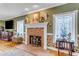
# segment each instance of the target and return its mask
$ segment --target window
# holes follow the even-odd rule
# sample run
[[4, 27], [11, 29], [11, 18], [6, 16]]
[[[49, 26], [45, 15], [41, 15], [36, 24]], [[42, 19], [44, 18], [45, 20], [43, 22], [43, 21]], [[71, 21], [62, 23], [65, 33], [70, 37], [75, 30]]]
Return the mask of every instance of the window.
[[63, 37], [67, 38], [69, 33], [71, 33], [71, 41], [74, 41], [75, 43], [76, 39], [76, 12], [74, 11], [70, 12], [68, 12], [54, 15], [54, 19], [55, 21], [54, 26], [55, 24], [54, 28], [55, 38], [54, 36], [56, 42], [57, 39], [61, 39]]
[[17, 35], [20, 36], [24, 37], [24, 20], [18, 20], [17, 23]]

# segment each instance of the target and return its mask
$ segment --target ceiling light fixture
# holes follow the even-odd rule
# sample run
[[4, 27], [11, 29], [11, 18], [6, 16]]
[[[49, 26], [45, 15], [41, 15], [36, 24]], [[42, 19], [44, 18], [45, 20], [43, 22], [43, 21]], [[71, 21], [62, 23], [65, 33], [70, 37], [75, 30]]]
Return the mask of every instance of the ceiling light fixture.
[[29, 9], [27, 8], [25, 8], [25, 11], [29, 11]]
[[34, 8], [38, 8], [40, 6], [38, 5], [33, 5]]

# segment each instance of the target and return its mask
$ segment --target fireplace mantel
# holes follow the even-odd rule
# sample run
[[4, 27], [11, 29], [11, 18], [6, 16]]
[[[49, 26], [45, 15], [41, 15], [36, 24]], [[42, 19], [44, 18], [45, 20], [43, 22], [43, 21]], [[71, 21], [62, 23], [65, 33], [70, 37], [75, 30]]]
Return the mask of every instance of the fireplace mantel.
[[47, 27], [47, 23], [37, 23], [35, 24], [26, 24], [25, 27], [28, 28], [40, 28], [41, 27], [42, 28]]
[[25, 44], [27, 44], [27, 34], [28, 36], [27, 29], [30, 28], [44, 28], [44, 40], [43, 44], [44, 42], [44, 47], [42, 48], [47, 49], [47, 23], [37, 23], [35, 24], [25, 24], [26, 33], [25, 34]]

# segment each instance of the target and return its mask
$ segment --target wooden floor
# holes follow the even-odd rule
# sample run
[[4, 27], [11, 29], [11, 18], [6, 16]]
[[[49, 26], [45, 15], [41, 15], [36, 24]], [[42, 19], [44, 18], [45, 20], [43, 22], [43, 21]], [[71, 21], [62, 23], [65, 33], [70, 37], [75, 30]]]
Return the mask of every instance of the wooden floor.
[[53, 50], [49, 50], [49, 53], [56, 55], [55, 56], [68, 56], [68, 53], [60, 52], [60, 54], [58, 55], [58, 51]]
[[3, 51], [10, 50], [8, 49], [12, 48], [17, 45], [16, 43], [5, 41], [0, 40], [0, 52]]
[[17, 45], [16, 43], [10, 41], [6, 41], [0, 40], [0, 45], [9, 46], [9, 47], [13, 47]]
[[[18, 45], [12, 42], [2, 41], [0, 39], [0, 51], [5, 51], [9, 50], [13, 48], [20, 49], [26, 52], [28, 52], [36, 56], [58, 56], [58, 51], [52, 50], [44, 50], [43, 48], [39, 47], [34, 47], [30, 45], [28, 45], [22, 44]], [[61, 52], [60, 51], [60, 56], [64, 56], [68, 55], [68, 54]]]
[[[58, 53], [58, 51], [52, 50], [44, 50], [43, 48], [39, 47], [34, 47], [30, 45], [28, 45], [28, 46], [23, 44], [18, 46], [17, 47], [17, 48], [22, 49], [29, 52], [30, 53], [31, 53], [37, 56], [59, 56]], [[60, 56], [68, 56], [68, 53], [60, 52]]]
[[26, 51], [36, 56], [55, 56], [52, 54], [48, 52], [50, 51], [46, 50], [42, 49], [44, 48], [38, 47], [34, 47], [30, 45], [29, 44], [28, 46], [23, 44], [15, 47]]

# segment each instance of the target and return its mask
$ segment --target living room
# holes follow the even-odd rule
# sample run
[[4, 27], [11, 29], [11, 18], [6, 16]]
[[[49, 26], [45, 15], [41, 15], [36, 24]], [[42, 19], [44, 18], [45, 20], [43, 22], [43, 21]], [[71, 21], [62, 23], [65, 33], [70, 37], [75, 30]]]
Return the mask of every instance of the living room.
[[[6, 3], [2, 3], [0, 6], [2, 7], [1, 12], [2, 10], [1, 15], [3, 14], [4, 15], [0, 17], [1, 18], [0, 23], [0, 44], [2, 47], [0, 49], [5, 51], [5, 48], [7, 52], [7, 50], [9, 50], [14, 49], [11, 51], [15, 51], [14, 47], [15, 48], [26, 50], [26, 54], [25, 51], [20, 55], [26, 55], [24, 56], [31, 55], [35, 55], [40, 56], [38, 55], [45, 56], [55, 56], [64, 55], [64, 56], [68, 55], [72, 56], [70, 55], [79, 55], [79, 43], [78, 45], [79, 39], [79, 35], [78, 35], [79, 33], [78, 28], [79, 30], [78, 23], [79, 25], [78, 21], [78, 17], [76, 16], [78, 16], [79, 4], [77, 3], [50, 3], [52, 4], [48, 3], [31, 3], [33, 4], [29, 3], [30, 4], [24, 3], [10, 3], [12, 4]], [[2, 55], [17, 55], [23, 52], [20, 51], [19, 53], [12, 54], [13, 52], [9, 54], [7, 54], [8, 52], [3, 54], [2, 52]], [[9, 46], [6, 49], [5, 47], [5, 46]], [[34, 52], [37, 51], [38, 53]], [[59, 40], [63, 39], [62, 40], [62, 41]], [[5, 8], [6, 7], [8, 8]], [[8, 11], [9, 10], [11, 11]], [[2, 13], [3, 12], [5, 13]]]

